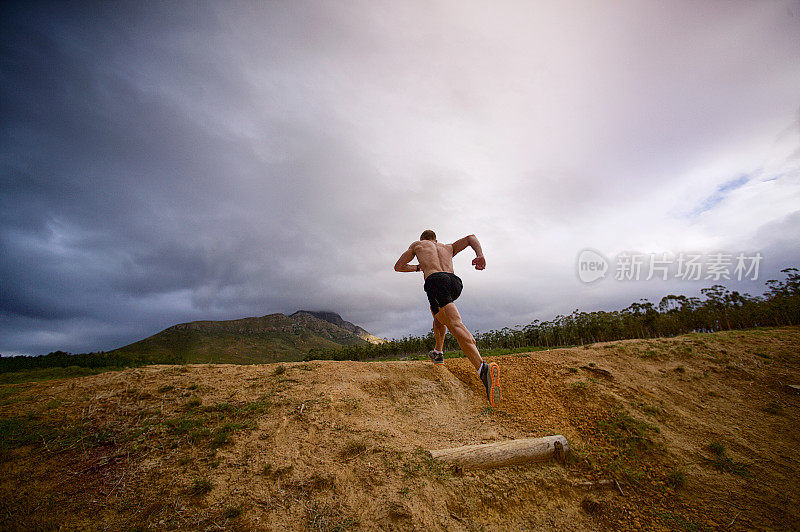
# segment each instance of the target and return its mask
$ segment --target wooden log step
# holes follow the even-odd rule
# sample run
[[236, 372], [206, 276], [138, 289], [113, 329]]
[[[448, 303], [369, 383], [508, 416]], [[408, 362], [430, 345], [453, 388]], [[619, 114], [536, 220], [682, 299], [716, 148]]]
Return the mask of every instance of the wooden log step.
[[516, 439], [477, 445], [469, 445], [460, 447], [428, 451], [433, 458], [463, 469], [485, 469], [516, 465], [531, 462], [542, 462], [554, 458], [554, 453], [561, 456], [555, 456], [561, 460], [569, 449], [567, 439], [561, 435], [556, 435], [539, 438]]

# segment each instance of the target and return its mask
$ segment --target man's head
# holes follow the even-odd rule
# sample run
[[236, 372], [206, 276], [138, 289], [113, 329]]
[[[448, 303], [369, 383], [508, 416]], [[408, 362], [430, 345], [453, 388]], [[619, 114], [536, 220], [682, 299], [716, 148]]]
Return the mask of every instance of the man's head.
[[424, 231], [423, 232], [420, 237], [420, 240], [429, 240], [436, 241], [436, 235], [434, 231], [429, 229]]

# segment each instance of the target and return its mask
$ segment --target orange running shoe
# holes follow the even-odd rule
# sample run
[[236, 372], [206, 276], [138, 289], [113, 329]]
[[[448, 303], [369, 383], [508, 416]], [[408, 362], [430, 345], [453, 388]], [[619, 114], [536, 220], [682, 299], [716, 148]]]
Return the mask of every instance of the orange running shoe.
[[499, 366], [493, 362], [488, 364], [484, 363], [479, 374], [486, 388], [487, 397], [492, 407], [496, 407], [499, 403], [501, 399], [501, 389], [499, 379]]

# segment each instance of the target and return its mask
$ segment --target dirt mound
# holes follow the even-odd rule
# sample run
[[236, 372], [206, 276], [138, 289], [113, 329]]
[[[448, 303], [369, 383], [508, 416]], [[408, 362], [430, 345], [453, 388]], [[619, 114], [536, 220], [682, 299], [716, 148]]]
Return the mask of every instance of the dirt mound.
[[[500, 365], [505, 399], [498, 409], [490, 409], [474, 370], [465, 359], [447, 359], [443, 367], [420, 361], [291, 363], [253, 366], [216, 365], [156, 366], [79, 378], [0, 387], [0, 499], [3, 529], [53, 528], [266, 529], [491, 529], [701, 529], [713, 527], [791, 529], [798, 520], [798, 462], [791, 457], [800, 440], [797, 412], [800, 400], [782, 387], [799, 373], [800, 328], [784, 328], [610, 343], [491, 358]], [[557, 433], [568, 437], [572, 451], [566, 466], [553, 463], [465, 473], [454, 472], [430, 458], [426, 450]]]

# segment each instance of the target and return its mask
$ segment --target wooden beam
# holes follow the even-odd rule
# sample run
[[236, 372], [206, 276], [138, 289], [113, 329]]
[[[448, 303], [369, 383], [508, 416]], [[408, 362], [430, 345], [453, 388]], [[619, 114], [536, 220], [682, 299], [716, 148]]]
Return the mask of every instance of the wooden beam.
[[569, 449], [566, 437], [559, 435], [540, 438], [517, 439], [478, 445], [469, 445], [460, 447], [429, 451], [432, 458], [443, 461], [463, 469], [487, 469], [521, 464], [531, 462], [541, 462], [549, 460], [553, 457], [559, 442], [562, 454], [566, 454]]

